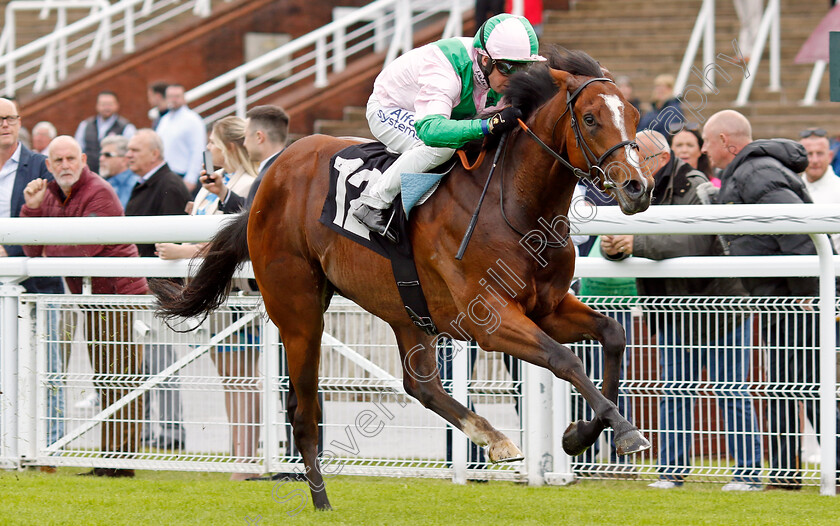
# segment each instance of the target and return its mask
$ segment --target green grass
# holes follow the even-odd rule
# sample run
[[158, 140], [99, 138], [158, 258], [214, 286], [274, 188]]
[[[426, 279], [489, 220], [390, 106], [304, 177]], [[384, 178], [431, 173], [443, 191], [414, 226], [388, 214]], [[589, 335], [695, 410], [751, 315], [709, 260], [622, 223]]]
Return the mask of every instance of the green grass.
[[[135, 479], [110, 479], [73, 476], [79, 468], [63, 468], [54, 476], [33, 471], [0, 472], [0, 525], [33, 524], [133, 525], [158, 524], [244, 525], [260, 516], [259, 526], [278, 524], [424, 524], [492, 524], [657, 525], [840, 525], [840, 499], [820, 496], [817, 488], [809, 487], [799, 492], [723, 493], [717, 484], [690, 484], [678, 489], [665, 491], [647, 488], [644, 481], [584, 481], [568, 487], [529, 487], [503, 481], [459, 486], [443, 480], [354, 477], [338, 477], [328, 480], [327, 488], [334, 510], [326, 513], [314, 512], [303, 483], [289, 483], [277, 487], [278, 500], [289, 497], [282, 505], [271, 497], [275, 482], [228, 482], [226, 474], [141, 471]], [[307, 496], [306, 506], [294, 516], [294, 510], [302, 501], [295, 494]]]

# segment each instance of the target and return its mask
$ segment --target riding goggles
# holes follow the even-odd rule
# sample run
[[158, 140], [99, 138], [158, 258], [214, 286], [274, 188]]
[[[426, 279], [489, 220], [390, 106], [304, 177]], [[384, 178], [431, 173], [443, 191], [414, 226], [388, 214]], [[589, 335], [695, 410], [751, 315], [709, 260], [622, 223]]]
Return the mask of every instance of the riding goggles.
[[493, 63], [500, 74], [506, 77], [519, 72], [527, 70], [530, 67], [531, 63], [527, 62], [511, 62], [493, 59]]

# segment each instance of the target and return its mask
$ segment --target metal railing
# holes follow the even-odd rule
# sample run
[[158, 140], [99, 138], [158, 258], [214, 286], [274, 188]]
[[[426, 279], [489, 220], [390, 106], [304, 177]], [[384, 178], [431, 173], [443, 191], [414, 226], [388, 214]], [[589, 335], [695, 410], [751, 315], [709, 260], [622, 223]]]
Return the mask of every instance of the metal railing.
[[[767, 6], [763, 14], [752, 50], [745, 50], [739, 47], [741, 53], [748, 52], [749, 60], [735, 102], [736, 106], [746, 106], [766, 46], [769, 40], [769, 67], [770, 79], [769, 90], [780, 91], [780, 0], [768, 0]], [[698, 75], [706, 79], [703, 83], [703, 89], [707, 92], [714, 92], [716, 88], [715, 77], [715, 24], [716, 20], [715, 9], [715, 0], [703, 0], [675, 81], [674, 93], [681, 94], [685, 88], [696, 58], [701, 41], [703, 45], [703, 59], [704, 71]]]
[[233, 114], [244, 118], [248, 107], [296, 83], [311, 81], [314, 87], [319, 88], [329, 85], [329, 72], [337, 73], [345, 70], [348, 60], [386, 51], [385, 63], [391, 62], [399, 53], [412, 49], [414, 32], [423, 25], [442, 13], [449, 13], [442, 37], [461, 36], [464, 12], [473, 5], [465, 0], [450, 0], [436, 3], [425, 0], [377, 0], [361, 8], [342, 11], [342, 16], [327, 25], [283, 45], [186, 92], [187, 102], [203, 101], [192, 108], [208, 122]]
[[[335, 393], [333, 414], [338, 420], [327, 421], [330, 445], [343, 444], [351, 450], [335, 455], [349, 473], [441, 476], [527, 479], [530, 483], [561, 482], [577, 476], [602, 476], [624, 468], [595, 460], [572, 460], [563, 454], [559, 441], [566, 424], [577, 415], [568, 385], [551, 377], [545, 370], [525, 366], [520, 385], [498, 363], [486, 365], [494, 372], [468, 379], [470, 352], [454, 353], [453, 380], [462, 384], [448, 384], [460, 400], [472, 399], [481, 414], [498, 408], [503, 430], [526, 449], [526, 465], [467, 470], [470, 460], [464, 437], [454, 433], [452, 455], [445, 454], [445, 431], [428, 412], [405, 412], [397, 381], [400, 367], [383, 356], [396, 354], [390, 346], [382, 357], [365, 350], [382, 343], [384, 328], [373, 318], [340, 301], [335, 304], [341, 312], [327, 324], [332, 327], [321, 343], [338, 362], [324, 361], [325, 394]], [[661, 207], [628, 218], [612, 207], [602, 208], [586, 221], [573, 218], [572, 227], [582, 234], [635, 233], [759, 233], [763, 234], [812, 233], [818, 256], [738, 257], [691, 257], [654, 262], [632, 258], [619, 264], [597, 258], [580, 258], [575, 274], [582, 277], [601, 276], [622, 277], [820, 276], [820, 300], [814, 307], [792, 298], [752, 298], [733, 306], [724, 305], [719, 298], [647, 298], [628, 306], [620, 299], [600, 303], [603, 310], [629, 311], [636, 307], [653, 314], [657, 312], [715, 316], [743, 315], [745, 309], [778, 317], [806, 314], [821, 325], [813, 346], [797, 350], [820, 358], [821, 366], [812, 383], [788, 385], [791, 399], [821, 403], [820, 413], [809, 416], [820, 422], [819, 480], [822, 494], [835, 494], [836, 401], [835, 276], [840, 273], [840, 257], [833, 257], [826, 234], [840, 230], [840, 221], [831, 205], [733, 205]], [[37, 442], [36, 461], [76, 465], [98, 465], [102, 461], [96, 449], [81, 448], [71, 455], [52, 455], [71, 439], [51, 449], [42, 435], [50, 421], [47, 400], [51, 382], [68, 380], [65, 376], [54, 377], [46, 368], [48, 331], [24, 315], [18, 322], [22, 304], [41, 301], [43, 312], [49, 300], [79, 305], [149, 304], [152, 298], [22, 297], [12, 284], [4, 284], [0, 296], [0, 347], [1, 417], [5, 426], [18, 425], [21, 419], [9, 415], [9, 408], [23, 404], [29, 440]], [[158, 230], [125, 227], [146, 218], [86, 218], [86, 228], [59, 227], [63, 219], [0, 219], [0, 243], [50, 243], [56, 237], [67, 243], [173, 241], [206, 241], [221, 220], [170, 217]], [[189, 462], [195, 452], [146, 450], [118, 458], [107, 458], [105, 467], [126, 467], [198, 469], [208, 465], [220, 470], [256, 472], [286, 468], [295, 460], [272, 442], [261, 455], [232, 461], [224, 452]], [[173, 275], [171, 262], [134, 258], [138, 267], [127, 267], [124, 259], [92, 258], [82, 267], [65, 258], [1, 258], [0, 281], [10, 283], [29, 275]], [[435, 450], [395, 459], [374, 448], [360, 456], [361, 448], [351, 447], [346, 434], [359, 410], [386, 399], [388, 413], [407, 419], [384, 422], [386, 429], [406, 433], [388, 438], [398, 445], [401, 437], [435, 429]], [[264, 395], [274, 406], [264, 406], [263, 435], [276, 440], [284, 426], [277, 409], [277, 394], [283, 390], [283, 376], [275, 376], [277, 360], [263, 366]], [[651, 357], [644, 373], [629, 375], [622, 394], [644, 401], [674, 394], [663, 390]], [[724, 453], [712, 458], [702, 452], [695, 472], [702, 480], [728, 481], [732, 463]], [[779, 387], [760, 374], [749, 377], [749, 395], [757, 403], [780, 398]], [[203, 343], [194, 346], [181, 359], [197, 358], [229, 335], [221, 329], [205, 332]], [[650, 453], [631, 463], [637, 478], [653, 477], [664, 464]], [[10, 444], [9, 433], [0, 433], [0, 463], [20, 463], [20, 444]], [[662, 432], [648, 414], [645, 433], [662, 438]], [[816, 484], [818, 468], [806, 467], [804, 483]], [[755, 337], [747, 344], [750, 349], [768, 349], [766, 343]], [[181, 223], [199, 225], [191, 233], [181, 233]], [[651, 342], [631, 344], [631, 352], [639, 352]], [[221, 394], [222, 389], [211, 382], [202, 389]], [[693, 436], [721, 438], [699, 428]], [[543, 391], [553, 398], [553, 404], [535, 396]], [[143, 375], [145, 388], [157, 380]], [[160, 341], [174, 345], [179, 343], [164, 335]], [[695, 344], [685, 343], [681, 352], [690, 352]], [[768, 430], [759, 426], [758, 433], [767, 440]], [[200, 415], [189, 422], [193, 425], [203, 425]], [[91, 235], [104, 225], [113, 230]], [[18, 356], [27, 361], [24, 368], [15, 362]], [[359, 315], [361, 321], [350, 323], [347, 317]], [[34, 398], [27, 395], [38, 389], [45, 390]], [[755, 363], [767, 365], [771, 362], [759, 357]], [[84, 417], [79, 424], [93, 429]], [[34, 345], [34, 356], [25, 352]], [[231, 334], [239, 328], [229, 324]], [[539, 250], [532, 242], [528, 250]]]
[[[206, 17], [211, 13], [211, 0], [121, 0], [111, 5], [106, 0], [78, 2], [74, 0], [15, 0], [7, 6], [6, 23], [0, 41], [0, 67], [4, 96], [14, 96], [20, 89], [31, 88], [35, 93], [56, 87], [59, 82], [66, 78], [71, 67], [83, 61], [86, 68], [92, 67], [97, 61], [109, 59], [114, 46], [122, 44], [124, 53], [134, 52], [136, 36], [190, 10], [197, 16]], [[33, 41], [17, 47], [16, 40], [17, 31], [14, 12], [37, 10], [44, 19], [53, 8], [57, 12], [57, 22], [52, 31]], [[91, 10], [90, 15], [67, 25], [67, 9], [88, 6]]]

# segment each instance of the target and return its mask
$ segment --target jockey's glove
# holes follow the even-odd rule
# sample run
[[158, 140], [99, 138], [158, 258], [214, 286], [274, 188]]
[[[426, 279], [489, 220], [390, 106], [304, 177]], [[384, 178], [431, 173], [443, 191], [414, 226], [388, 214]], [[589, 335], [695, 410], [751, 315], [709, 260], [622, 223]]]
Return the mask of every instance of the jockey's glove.
[[489, 118], [482, 121], [482, 128], [487, 130], [485, 135], [490, 135], [501, 134], [513, 128], [517, 125], [517, 119], [522, 116], [522, 112], [517, 108], [510, 106], [503, 109]]

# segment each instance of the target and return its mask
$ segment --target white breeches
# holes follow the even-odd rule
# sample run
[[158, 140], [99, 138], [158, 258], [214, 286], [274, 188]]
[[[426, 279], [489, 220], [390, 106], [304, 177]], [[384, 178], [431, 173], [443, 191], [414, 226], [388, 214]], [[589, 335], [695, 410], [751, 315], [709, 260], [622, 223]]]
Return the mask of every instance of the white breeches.
[[415, 112], [399, 108], [382, 108], [377, 99], [371, 95], [367, 105], [366, 114], [372, 134], [391, 151], [401, 155], [383, 174], [371, 179], [360, 199], [361, 202], [374, 208], [383, 209], [388, 208], [400, 191], [400, 174], [405, 173], [424, 173], [450, 159], [456, 150], [449, 148], [438, 148], [425, 145], [417, 136], [414, 126]]

